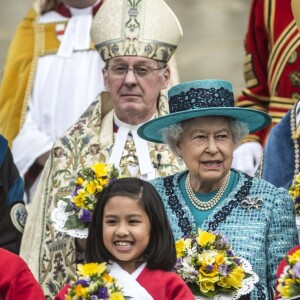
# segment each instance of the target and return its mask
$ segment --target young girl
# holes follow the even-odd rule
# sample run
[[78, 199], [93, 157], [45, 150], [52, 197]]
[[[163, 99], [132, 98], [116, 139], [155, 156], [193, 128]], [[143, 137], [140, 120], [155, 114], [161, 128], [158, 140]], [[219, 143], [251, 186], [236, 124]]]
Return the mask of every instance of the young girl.
[[[153, 186], [146, 181], [136, 178], [121, 178], [111, 183], [103, 190], [98, 199], [89, 229], [86, 247], [86, 262], [107, 262], [112, 276], [116, 277], [117, 281], [123, 289], [124, 295], [132, 297], [131, 299], [148, 300], [152, 299], [157, 300], [195, 300], [194, 296], [181, 278], [171, 271], [176, 263], [175, 243], [161, 198]], [[64, 299], [68, 286], [60, 291], [55, 300]]]

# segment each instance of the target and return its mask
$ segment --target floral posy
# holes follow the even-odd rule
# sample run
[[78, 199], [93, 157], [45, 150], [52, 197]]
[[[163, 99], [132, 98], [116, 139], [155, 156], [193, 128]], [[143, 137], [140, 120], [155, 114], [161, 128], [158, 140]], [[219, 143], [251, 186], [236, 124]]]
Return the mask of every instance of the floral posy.
[[212, 298], [218, 294], [232, 292], [236, 291], [242, 287], [244, 278], [251, 276], [250, 274], [245, 271], [240, 259], [234, 253], [225, 238], [220, 233], [206, 232], [199, 229], [197, 234], [193, 233], [180, 239], [176, 242], [177, 262], [175, 268], [176, 272], [180, 275], [190, 288], [195, 295], [201, 295]]
[[292, 254], [285, 257], [287, 264], [284, 268], [283, 272], [279, 278], [278, 281], [277, 291], [279, 292], [280, 297], [284, 299], [288, 299], [296, 296], [300, 297], [300, 250], [297, 250]]
[[79, 177], [77, 179], [75, 183], [75, 188], [72, 193], [72, 197], [67, 206], [66, 211], [72, 212], [65, 224], [65, 228], [69, 229], [76, 228], [82, 228], [87, 226], [91, 220], [95, 205], [96, 201], [95, 194], [101, 192], [105, 186], [107, 186], [109, 182], [118, 178], [119, 174], [118, 170], [114, 166], [110, 167], [110, 166], [103, 163], [96, 163], [90, 167], [82, 169], [79, 173]]
[[83, 265], [78, 265], [76, 275], [72, 279], [70, 283], [70, 287], [66, 296], [65, 300], [83, 300], [88, 299], [99, 300], [97, 299], [106, 300], [123, 300], [127, 299], [123, 294], [121, 289], [118, 285], [116, 279], [110, 275], [105, 262], [100, 264], [96, 263], [90, 263]]
[[52, 211], [51, 216], [54, 228], [58, 231], [67, 233], [71, 236], [79, 238], [86, 238], [88, 233], [88, 226], [92, 218], [92, 216], [97, 199], [95, 194], [101, 193], [104, 188], [112, 181], [119, 178], [119, 172], [116, 167], [97, 162], [90, 167], [83, 168], [78, 174], [78, 176], [75, 182], [75, 186], [71, 194], [59, 200], [54, 210]]

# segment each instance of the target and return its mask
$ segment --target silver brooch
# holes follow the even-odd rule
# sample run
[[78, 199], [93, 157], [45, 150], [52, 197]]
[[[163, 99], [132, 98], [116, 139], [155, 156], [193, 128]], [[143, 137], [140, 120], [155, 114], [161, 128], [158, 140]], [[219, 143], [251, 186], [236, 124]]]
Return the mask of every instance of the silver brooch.
[[244, 208], [250, 210], [248, 209], [255, 208], [253, 209], [259, 210], [263, 204], [264, 201], [262, 197], [247, 197], [241, 202], [241, 206]]

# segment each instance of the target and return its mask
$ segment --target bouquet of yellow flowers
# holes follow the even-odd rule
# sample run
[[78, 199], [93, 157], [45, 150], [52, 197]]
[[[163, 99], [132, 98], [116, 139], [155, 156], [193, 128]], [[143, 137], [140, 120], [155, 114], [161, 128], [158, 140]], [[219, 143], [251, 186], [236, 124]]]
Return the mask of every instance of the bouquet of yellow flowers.
[[236, 256], [225, 238], [221, 234], [203, 231], [198, 228], [198, 234], [193, 233], [180, 239], [176, 242], [177, 262], [175, 268], [176, 273], [180, 275], [190, 288], [194, 295], [200, 295], [211, 298], [222, 293], [236, 292], [243, 287], [243, 280], [252, 277], [252, 285], [247, 282], [247, 286], [252, 287], [243, 294], [249, 293], [253, 287], [254, 283], [258, 281], [257, 275], [250, 269], [246, 271], [243, 266], [241, 259]]
[[288, 191], [294, 201], [295, 205], [296, 213], [298, 215], [300, 215], [300, 174], [298, 174], [294, 180], [292, 185], [289, 189]]
[[96, 201], [95, 195], [102, 192], [103, 188], [111, 182], [119, 177], [119, 172], [116, 167], [97, 162], [90, 167], [84, 168], [78, 172], [78, 176], [75, 182], [75, 186], [70, 196], [63, 198], [57, 203], [57, 207], [52, 211], [51, 216], [55, 229], [62, 232], [67, 232], [69, 235], [80, 238], [85, 238], [87, 235], [87, 229], [93, 214]]
[[300, 249], [295, 251], [295, 252], [291, 254], [286, 256], [285, 259], [287, 263], [288, 264], [284, 267], [283, 272], [278, 279], [277, 292], [278, 290], [279, 296], [283, 299], [292, 299], [297, 296], [297, 299], [300, 299]]
[[99, 264], [97, 263], [90, 263], [82, 265], [80, 264], [78, 265], [76, 275], [72, 277], [68, 290], [68, 294], [66, 296], [65, 300], [83, 300], [87, 299], [100, 300], [124, 300], [129, 298], [124, 296], [121, 287], [119, 287], [115, 278], [110, 275], [105, 262]]

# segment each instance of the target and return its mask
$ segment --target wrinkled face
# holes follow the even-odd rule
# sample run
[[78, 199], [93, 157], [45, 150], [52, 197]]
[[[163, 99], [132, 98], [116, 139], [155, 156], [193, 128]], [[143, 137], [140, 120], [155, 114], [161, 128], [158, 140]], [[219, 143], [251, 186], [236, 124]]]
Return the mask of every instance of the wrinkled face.
[[77, 8], [85, 8], [91, 6], [95, 4], [97, 0], [63, 0], [64, 3], [72, 7]]
[[134, 199], [124, 196], [115, 196], [110, 198], [104, 208], [103, 227], [103, 241], [106, 248], [115, 258], [115, 261], [125, 270], [131, 273], [137, 268], [136, 262], [142, 257], [149, 243], [150, 237], [150, 222], [146, 213], [140, 204], [139, 200]]
[[213, 190], [221, 185], [224, 177], [230, 169], [232, 163], [234, 144], [229, 119], [225, 117], [211, 116], [207, 117], [202, 117], [189, 120], [182, 124], [183, 130], [180, 139], [177, 143], [176, 147], [177, 153], [181, 156], [190, 172], [192, 177], [197, 178], [198, 182], [206, 183], [211, 186]]
[[[168, 68], [153, 71], [152, 76], [145, 78], [140, 78], [133, 73], [130, 69], [123, 78], [116, 78], [110, 70], [117, 67], [124, 68], [134, 68], [151, 67], [155, 69], [159, 68], [159, 63], [156, 61], [151, 59], [140, 57], [129, 56], [127, 57], [118, 57], [110, 59], [108, 63], [108, 70], [103, 68], [103, 73], [105, 85], [106, 88], [111, 94], [116, 114], [121, 121], [135, 125], [146, 121], [153, 117], [156, 111], [157, 101], [161, 90], [167, 87], [169, 81], [170, 73]], [[130, 121], [134, 119], [134, 124]]]

